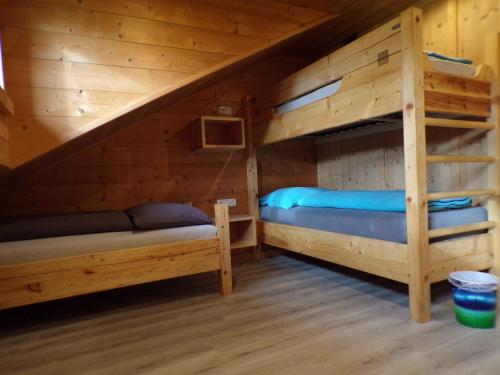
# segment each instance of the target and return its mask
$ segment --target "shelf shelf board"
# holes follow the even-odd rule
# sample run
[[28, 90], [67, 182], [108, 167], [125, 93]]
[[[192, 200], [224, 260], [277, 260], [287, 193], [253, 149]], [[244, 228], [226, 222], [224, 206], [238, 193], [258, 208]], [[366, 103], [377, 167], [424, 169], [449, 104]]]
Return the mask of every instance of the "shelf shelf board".
[[201, 116], [192, 123], [192, 148], [195, 152], [228, 151], [241, 150], [245, 148], [245, 142], [244, 119], [240, 117], [210, 116]]
[[209, 144], [211, 145], [206, 145], [202, 147], [197, 148], [193, 151], [197, 152], [201, 152], [222, 151], [229, 151], [245, 149], [245, 145], [215, 145]]
[[240, 214], [236, 215], [230, 215], [229, 218], [229, 222], [233, 222], [248, 221], [252, 220], [255, 218], [251, 215], [247, 214]]
[[242, 240], [240, 241], [232, 242], [230, 245], [231, 249], [237, 249], [242, 248], [255, 246], [257, 245], [256, 240]]

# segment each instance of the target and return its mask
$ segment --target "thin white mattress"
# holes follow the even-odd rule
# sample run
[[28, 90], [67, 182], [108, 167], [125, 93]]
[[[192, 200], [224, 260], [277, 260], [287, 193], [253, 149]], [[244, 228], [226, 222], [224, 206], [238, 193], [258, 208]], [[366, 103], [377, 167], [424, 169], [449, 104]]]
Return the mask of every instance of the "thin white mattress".
[[[275, 108], [275, 113], [280, 116], [305, 106], [312, 103], [336, 94], [340, 90], [342, 83], [342, 79], [340, 79], [303, 95], [280, 105]], [[438, 59], [427, 56], [433, 68], [437, 71], [446, 74], [462, 77], [470, 78], [474, 76], [476, 72], [476, 68], [475, 66], [452, 61]]]
[[8, 265], [54, 258], [80, 255], [90, 253], [169, 243], [183, 241], [211, 238], [215, 237], [217, 233], [216, 227], [212, 225], [199, 225], [186, 227], [141, 231], [108, 232], [103, 233], [69, 236], [6, 242], [0, 243], [0, 265]]
[[451, 75], [462, 77], [471, 78], [475, 75], [476, 71], [476, 67], [474, 65], [466, 64], [461, 63], [452, 61], [444, 60], [428, 57], [431, 64], [433, 68], [439, 72]]
[[315, 102], [322, 99], [333, 95], [337, 93], [341, 86], [343, 80], [338, 80], [308, 93], [297, 98], [280, 105], [275, 108], [275, 113], [280, 116], [287, 113], [311, 103]]

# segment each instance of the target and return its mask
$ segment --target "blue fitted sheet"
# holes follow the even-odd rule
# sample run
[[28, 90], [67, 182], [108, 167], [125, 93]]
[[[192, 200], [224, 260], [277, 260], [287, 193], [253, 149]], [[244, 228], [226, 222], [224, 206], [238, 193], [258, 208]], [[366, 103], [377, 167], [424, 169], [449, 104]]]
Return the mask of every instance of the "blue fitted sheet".
[[[266, 206], [260, 206], [260, 220], [327, 231], [402, 243], [407, 243], [406, 222], [406, 214], [402, 212], [376, 211], [347, 209], [327, 208], [297, 207], [288, 209]], [[434, 212], [429, 213], [429, 225], [431, 229], [475, 223], [487, 220], [487, 210], [481, 207], [468, 208]]]

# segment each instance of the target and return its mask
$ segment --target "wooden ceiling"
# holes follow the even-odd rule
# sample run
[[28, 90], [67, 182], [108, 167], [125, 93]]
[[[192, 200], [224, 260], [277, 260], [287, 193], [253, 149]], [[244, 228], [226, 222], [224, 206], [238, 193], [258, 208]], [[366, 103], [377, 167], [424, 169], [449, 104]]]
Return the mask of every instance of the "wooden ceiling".
[[379, 0], [375, 1], [371, 0], [279, 0], [280, 2], [295, 6], [305, 7], [317, 11], [333, 13], [337, 14], [337, 18], [330, 24], [325, 26], [314, 35], [311, 36], [303, 46], [299, 46], [294, 55], [304, 55], [316, 58], [324, 55], [355, 39], [355, 38], [394, 16], [410, 6], [414, 5], [423, 7], [435, 0]]

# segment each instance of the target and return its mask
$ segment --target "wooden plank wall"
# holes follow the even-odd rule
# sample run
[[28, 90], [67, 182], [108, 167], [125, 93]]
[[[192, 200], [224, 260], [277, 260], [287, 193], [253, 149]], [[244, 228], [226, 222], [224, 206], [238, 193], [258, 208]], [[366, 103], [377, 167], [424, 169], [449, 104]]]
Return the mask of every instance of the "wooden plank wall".
[[11, 132], [12, 162], [16, 166], [77, 136], [89, 123], [161, 88], [166, 88], [183, 78], [250, 49], [322, 16], [325, 12], [284, 4], [273, 0], [249, 4], [243, 1], [219, 0], [141, 0], [130, 2], [119, 1], [81, 0], [9, 0], [0, 2], [0, 23], [3, 29], [7, 91], [13, 100], [17, 115], [10, 123]]
[[[344, 189], [352, 188], [397, 189], [404, 188], [403, 150], [402, 130], [371, 136], [322, 144], [317, 146], [318, 160], [318, 181], [320, 186]], [[467, 57], [472, 59], [478, 64], [483, 63], [483, 35], [500, 30], [500, 0], [437, 0], [424, 8], [424, 44], [425, 48], [447, 54]], [[445, 190], [472, 189], [486, 186], [486, 166], [461, 164], [441, 165], [435, 164], [428, 167], [429, 188], [433, 190]], [[427, 133], [429, 152], [440, 154], [484, 154], [486, 150], [485, 136], [479, 132], [450, 129], [431, 128]]]
[[291, 186], [318, 186], [318, 174], [315, 143], [311, 140], [293, 139], [288, 141], [273, 144], [261, 147], [257, 149], [259, 195], [261, 196], [279, 188]]
[[249, 95], [255, 95], [264, 88], [296, 70], [304, 64], [301, 60], [278, 57], [254, 66], [190, 97], [90, 147], [58, 164], [20, 180], [3, 182], [4, 186], [0, 190], [0, 215], [5, 216], [62, 212], [122, 209], [146, 201], [161, 201], [188, 202], [210, 213], [217, 198], [237, 198], [238, 206], [231, 213], [247, 213], [246, 166], [244, 150], [231, 152], [193, 153], [191, 149], [191, 136], [188, 124], [201, 114], [214, 115], [220, 105], [230, 106], [234, 114], [238, 115], [242, 108], [242, 99]]
[[[317, 145], [318, 171], [318, 181], [320, 186], [342, 189], [404, 189], [403, 136], [402, 130], [395, 130], [390, 132], [363, 137], [321, 144]], [[437, 190], [452, 191], [466, 189], [476, 189], [486, 186], [486, 165], [445, 164], [443, 165], [433, 164], [428, 166], [428, 184], [430, 190]], [[428, 146], [428, 153], [437, 154], [450, 154], [477, 155], [485, 152], [485, 141], [484, 134], [474, 131], [432, 128], [427, 130]]]

